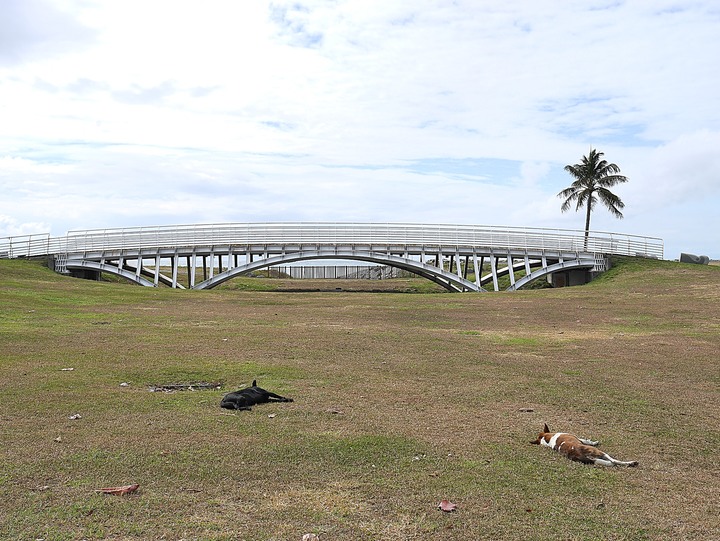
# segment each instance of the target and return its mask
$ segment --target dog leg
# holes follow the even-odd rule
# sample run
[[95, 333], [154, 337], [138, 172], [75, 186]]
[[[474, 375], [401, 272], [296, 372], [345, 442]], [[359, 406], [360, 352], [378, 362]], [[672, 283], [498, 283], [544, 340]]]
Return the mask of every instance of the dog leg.
[[597, 447], [600, 443], [599, 441], [595, 441], [587, 439], [582, 438], [578, 438], [580, 442], [586, 445], [591, 445], [589, 446]]
[[269, 402], [271, 398], [275, 401], [282, 402], [293, 402], [293, 399], [284, 397], [277, 394], [271, 392], [267, 392]]
[[236, 402], [234, 409], [237, 411], [251, 411], [251, 407], [249, 406], [244, 406], [238, 405]]
[[622, 461], [610, 458], [612, 460], [614, 465], [621, 466], [632, 467], [636, 467], [639, 465], [638, 461]]
[[621, 466], [634, 467], [638, 466], [638, 461], [621, 461], [616, 459], [605, 453], [601, 457], [597, 457], [592, 460], [596, 464], [606, 466]]

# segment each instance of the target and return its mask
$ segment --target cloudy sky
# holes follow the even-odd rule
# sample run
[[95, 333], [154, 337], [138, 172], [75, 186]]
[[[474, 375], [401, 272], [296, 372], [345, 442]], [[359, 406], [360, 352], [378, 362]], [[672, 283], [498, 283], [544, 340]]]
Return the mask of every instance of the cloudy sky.
[[617, 220], [601, 206], [593, 213], [591, 229], [663, 238], [666, 259], [676, 259], [681, 251], [720, 257], [720, 5], [716, 0], [455, 0], [299, 0], [295, 1], [181, 0], [0, 0], [0, 236], [109, 227], [224, 222], [311, 221], [446, 223], [583, 229], [584, 211], [561, 213], [557, 193], [573, 181], [563, 169], [596, 147], [630, 179], [612, 190], [625, 202], [625, 219]]

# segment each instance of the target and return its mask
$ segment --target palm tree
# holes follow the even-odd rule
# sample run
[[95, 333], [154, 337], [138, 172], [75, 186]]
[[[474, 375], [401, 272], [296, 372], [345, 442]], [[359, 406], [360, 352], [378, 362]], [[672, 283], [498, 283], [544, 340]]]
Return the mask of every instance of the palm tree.
[[591, 149], [588, 156], [583, 156], [580, 164], [566, 165], [564, 169], [576, 180], [569, 187], [561, 191], [557, 196], [565, 199], [561, 207], [561, 211], [565, 212], [570, 209], [572, 203], [576, 203], [576, 211], [582, 207], [586, 207], [585, 240], [586, 250], [590, 227], [590, 215], [599, 200], [615, 217], [622, 219], [623, 215], [620, 209], [624, 208], [624, 204], [618, 196], [611, 192], [608, 188], [628, 181], [626, 177], [619, 174], [621, 169], [615, 164], [602, 159], [604, 153]]

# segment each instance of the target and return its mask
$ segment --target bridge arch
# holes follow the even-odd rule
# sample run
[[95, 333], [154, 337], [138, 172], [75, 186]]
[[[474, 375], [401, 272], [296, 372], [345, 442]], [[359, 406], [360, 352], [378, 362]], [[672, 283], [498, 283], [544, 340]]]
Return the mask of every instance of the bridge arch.
[[430, 280], [447, 289], [454, 292], [473, 291], [481, 290], [477, 285], [457, 275], [434, 266], [415, 260], [384, 253], [355, 251], [346, 253], [334, 251], [331, 255], [323, 250], [307, 250], [260, 259], [222, 272], [196, 285], [194, 289], [210, 289], [234, 277], [245, 273], [283, 263], [290, 263], [307, 260], [324, 259], [332, 259], [355, 260], [385, 264], [409, 271]]
[[67, 262], [67, 269], [81, 269], [92, 270], [100, 272], [104, 272], [125, 278], [130, 281], [139, 285], [153, 287], [154, 284], [137, 273], [126, 268], [117, 266], [110, 264], [88, 260], [75, 260]]
[[[307, 260], [330, 259], [357, 260], [393, 266], [413, 273], [429, 280], [452, 292], [479, 291], [486, 291], [483, 287], [499, 277], [510, 274], [511, 266], [496, 269], [494, 278], [492, 273], [481, 277], [476, 284], [454, 273], [420, 261], [386, 253], [353, 251], [347, 253], [336, 251], [329, 253], [325, 250], [306, 250], [304, 251], [263, 258], [224, 271], [196, 285], [192, 289], [211, 289], [239, 275], [283, 263], [290, 263]], [[121, 277], [139, 285], [152, 287], [157, 286], [158, 282], [172, 287], [172, 280], [158, 273], [154, 283], [144, 277], [155, 277], [151, 271], [141, 266], [140, 270], [124, 261], [106, 263], [84, 259], [75, 259], [67, 261], [67, 268], [74, 270], [82, 269], [108, 273]], [[592, 261], [584, 259], [571, 259], [545, 266], [539, 261], [513, 263], [512, 268], [513, 272], [537, 268], [513, 282], [506, 291], [518, 290], [530, 282], [558, 271], [582, 268], [592, 268]], [[183, 288], [179, 283], [173, 287]]]
[[582, 268], [591, 269], [593, 265], [581, 260], [572, 260], [568, 261], [560, 262], [541, 268], [526, 275], [519, 279], [506, 290], [509, 291], [513, 291], [521, 288], [525, 285], [534, 280], [561, 270], [578, 269]]

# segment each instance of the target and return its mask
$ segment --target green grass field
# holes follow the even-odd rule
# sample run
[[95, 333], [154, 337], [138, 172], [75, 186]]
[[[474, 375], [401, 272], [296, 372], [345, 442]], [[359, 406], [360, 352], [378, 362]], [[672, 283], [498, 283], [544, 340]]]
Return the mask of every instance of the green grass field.
[[[589, 285], [571, 288], [482, 294], [441, 294], [420, 280], [383, 281], [384, 293], [357, 291], [378, 284], [313, 284], [272, 280], [267, 289], [313, 289], [307, 292], [262, 291], [240, 279], [216, 291], [186, 291], [77, 280], [56, 275], [35, 262], [2, 260], [0, 272], [0, 538], [24, 540], [300, 540], [305, 532], [320, 534], [322, 540], [494, 540], [720, 539], [720, 267], [627, 259]], [[573, 463], [546, 449], [529, 444], [546, 421], [552, 428], [599, 440], [615, 458], [640, 461], [637, 469], [609, 469]], [[232, 412], [218, 408], [221, 395], [252, 382], [295, 399], [294, 403], [259, 405], [251, 412]], [[150, 385], [219, 381], [221, 390], [149, 392]], [[130, 496], [110, 496], [94, 492], [101, 487], [139, 483], [140, 489]], [[458, 504], [458, 511], [446, 514], [436, 508], [442, 498]]]

